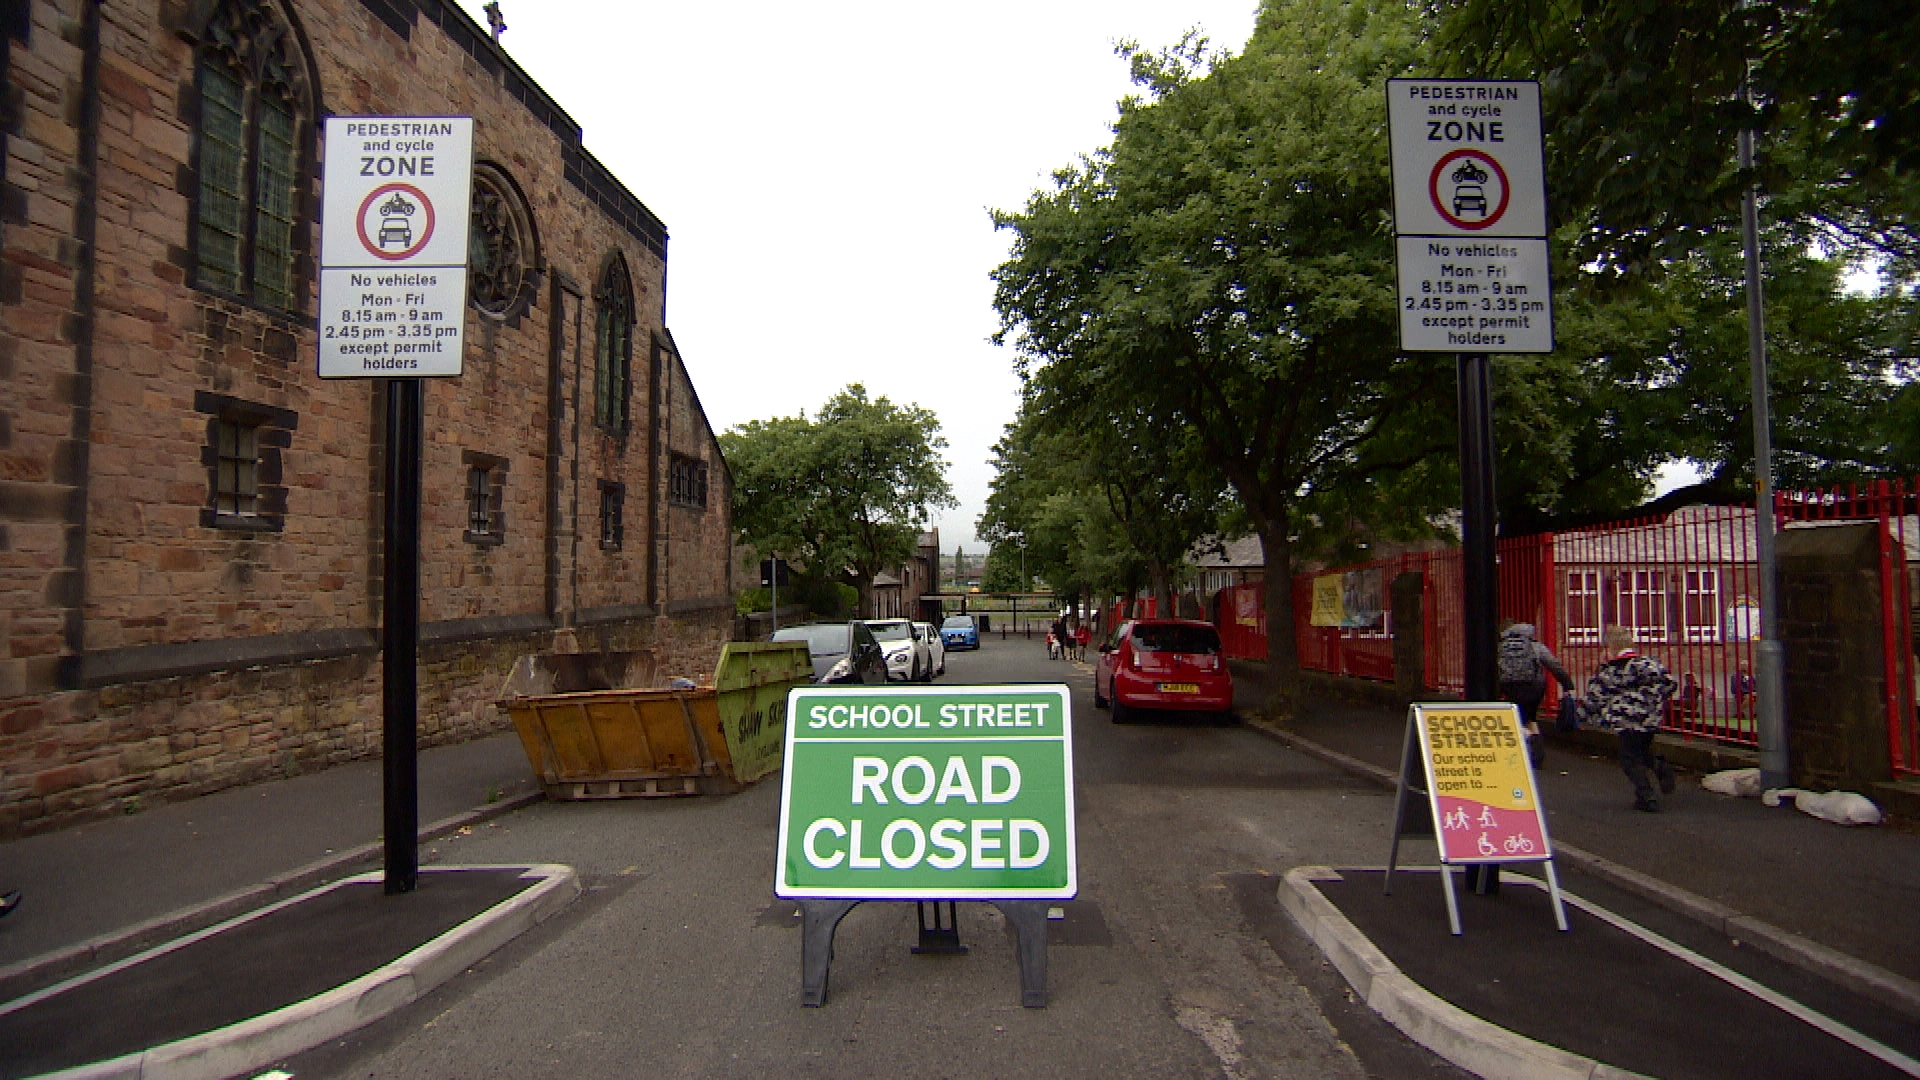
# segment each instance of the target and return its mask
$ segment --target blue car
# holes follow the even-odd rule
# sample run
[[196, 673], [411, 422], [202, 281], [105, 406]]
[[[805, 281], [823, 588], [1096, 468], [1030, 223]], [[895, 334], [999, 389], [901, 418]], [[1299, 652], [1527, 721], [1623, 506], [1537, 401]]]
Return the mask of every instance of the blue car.
[[978, 649], [980, 645], [978, 627], [972, 615], [963, 615], [948, 616], [942, 623], [939, 631], [944, 646], [948, 649]]

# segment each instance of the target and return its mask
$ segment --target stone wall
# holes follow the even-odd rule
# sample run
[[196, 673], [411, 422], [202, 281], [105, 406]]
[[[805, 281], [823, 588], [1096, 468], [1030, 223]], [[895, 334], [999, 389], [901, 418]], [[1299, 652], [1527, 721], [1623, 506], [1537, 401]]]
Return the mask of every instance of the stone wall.
[[1873, 783], [1892, 779], [1886, 712], [1878, 522], [1865, 522], [1787, 529], [1778, 536], [1781, 599], [1779, 631], [1784, 648], [1785, 706], [1793, 783], [1811, 788], [1867, 791]]
[[[562, 630], [582, 644], [655, 648], [663, 674], [708, 674], [731, 622], [730, 482], [689, 372], [665, 325], [666, 229], [581, 145], [579, 127], [449, 0], [8, 0], [25, 25], [0, 25], [5, 51], [0, 194], [0, 801], [0, 837], [378, 751], [382, 387], [378, 381], [317, 379], [314, 305], [324, 114], [473, 115], [477, 165], [501, 177], [525, 226], [514, 303], [466, 312], [464, 375], [427, 381], [422, 514], [422, 740], [441, 743], [501, 727], [492, 699], [514, 656], [548, 649]], [[202, 138], [199, 62], [226, 11], [242, 11], [299, 99], [295, 185], [297, 310], [283, 311], [205, 282], [196, 244]], [[244, 518], [215, 512], [215, 422], [236, 415], [258, 426], [258, 509]], [[605, 421], [595, 402], [601, 308], [617, 295], [632, 311], [625, 422]], [[467, 483], [474, 469], [489, 470], [497, 497], [490, 531], [471, 531]], [[704, 506], [668, 497], [673, 461], [695, 460], [707, 470]], [[621, 507], [619, 530], [602, 529], [608, 498]]]

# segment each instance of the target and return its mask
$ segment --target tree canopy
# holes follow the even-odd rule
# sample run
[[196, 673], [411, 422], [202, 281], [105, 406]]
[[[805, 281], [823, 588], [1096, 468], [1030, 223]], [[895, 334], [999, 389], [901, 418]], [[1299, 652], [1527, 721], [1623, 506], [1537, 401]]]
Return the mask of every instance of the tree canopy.
[[1226, 487], [1198, 455], [1197, 441], [1190, 430], [1158, 426], [1147, 415], [1085, 415], [1064, 409], [1042, 414], [1028, 401], [994, 448], [995, 479], [976, 533], [994, 545], [989, 562], [990, 581], [996, 585], [1019, 581], [1023, 563], [1027, 577], [1041, 577], [1059, 593], [1077, 597], [1100, 591], [1131, 593], [1143, 586], [1151, 587], [1165, 609], [1185, 557], [1199, 540], [1217, 530]]
[[1157, 56], [1133, 52], [1134, 77], [1149, 96], [1123, 101], [1111, 148], [1055, 175], [1055, 186], [996, 222], [1014, 234], [1011, 257], [994, 274], [1002, 340], [1014, 342], [1037, 409], [1047, 413], [1133, 417], [1158, 429], [1189, 431], [1199, 460], [1229, 484], [1264, 545], [1268, 573], [1269, 654], [1287, 690], [1297, 669], [1292, 637], [1290, 571], [1295, 561], [1361, 517], [1384, 527], [1419, 528], [1447, 497], [1451, 408], [1451, 365], [1398, 352], [1383, 81], [1412, 70], [1421, 33], [1417, 14], [1404, 4], [1295, 0], [1268, 5], [1243, 56], [1209, 56], [1196, 38]]
[[[1836, 242], [1892, 255], [1910, 275], [1920, 251], [1920, 67], [1920, 7], [1911, 0], [1439, 0], [1439, 64], [1451, 72], [1476, 77], [1541, 77], [1549, 126], [1549, 183], [1560, 218], [1579, 227], [1570, 237], [1581, 262], [1599, 258], [1630, 272], [1735, 220], [1741, 195], [1751, 181], [1769, 196], [1771, 219], [1815, 225]], [[1760, 153], [1752, 173], [1736, 168], [1735, 139], [1744, 127], [1760, 133]]]
[[853, 383], [828, 400], [811, 420], [806, 414], [747, 422], [721, 434], [720, 441], [734, 479], [734, 522], [743, 539], [765, 552], [780, 554], [804, 563], [810, 572], [840, 580], [860, 590], [860, 615], [870, 615], [872, 578], [881, 571], [904, 563], [914, 552], [917, 537], [935, 510], [956, 505], [939, 452], [947, 446], [934, 413], [917, 405], [896, 405], [884, 396], [871, 400], [863, 385]]

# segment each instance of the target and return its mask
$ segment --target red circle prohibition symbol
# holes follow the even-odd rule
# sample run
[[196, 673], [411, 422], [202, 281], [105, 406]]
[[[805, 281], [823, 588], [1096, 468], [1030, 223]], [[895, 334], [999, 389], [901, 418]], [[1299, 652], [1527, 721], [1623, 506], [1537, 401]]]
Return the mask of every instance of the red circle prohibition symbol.
[[[1488, 154], [1477, 149], [1461, 148], [1450, 152], [1440, 158], [1433, 167], [1429, 180], [1429, 192], [1432, 205], [1447, 222], [1458, 228], [1475, 231], [1487, 228], [1495, 224], [1504, 214], [1509, 205], [1511, 186], [1506, 173], [1498, 161]], [[1461, 207], [1457, 205], [1450, 210], [1447, 201], [1440, 196], [1440, 185], [1443, 171], [1451, 164], [1461, 158], [1469, 158], [1485, 163], [1499, 179], [1500, 191], [1498, 204], [1489, 212], [1485, 209], [1484, 192], [1480, 192], [1480, 206], [1484, 217], [1476, 221], [1466, 220], [1456, 214]], [[1461, 191], [1456, 187], [1455, 203], [1460, 203]]]
[[[360, 205], [356, 219], [356, 231], [364, 249], [376, 257], [388, 261], [404, 260], [418, 254], [431, 238], [435, 223], [435, 213], [431, 202], [420, 189], [411, 184], [395, 182], [383, 185], [370, 192]], [[376, 237], [369, 237], [367, 215], [375, 200], [390, 193], [404, 193], [412, 197], [424, 211], [424, 221], [414, 222], [411, 208], [401, 213], [382, 215]], [[385, 245], [389, 242], [400, 245], [399, 250], [388, 250]]]

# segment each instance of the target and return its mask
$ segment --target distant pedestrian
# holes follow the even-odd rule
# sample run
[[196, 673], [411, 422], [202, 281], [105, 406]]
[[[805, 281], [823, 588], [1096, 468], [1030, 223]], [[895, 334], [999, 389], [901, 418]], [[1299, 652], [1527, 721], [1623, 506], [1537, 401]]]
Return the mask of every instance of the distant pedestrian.
[[1050, 629], [1050, 641], [1049, 656], [1053, 659], [1065, 659], [1067, 644], [1069, 640], [1065, 618], [1063, 614], [1055, 620]]
[[1635, 791], [1634, 809], [1654, 813], [1661, 808], [1654, 784], [1661, 794], [1671, 794], [1676, 788], [1675, 776], [1666, 761], [1653, 753], [1653, 741], [1663, 719], [1666, 704], [1678, 685], [1659, 661], [1639, 654], [1632, 646], [1632, 633], [1622, 626], [1609, 626], [1602, 639], [1612, 658], [1601, 664], [1589, 680], [1579, 709], [1588, 720], [1619, 732], [1618, 761]]
[[1075, 629], [1075, 659], [1084, 662], [1086, 650], [1092, 639], [1092, 631], [1089, 624], [1083, 622]]
[[1565, 692], [1572, 692], [1575, 684], [1572, 676], [1545, 645], [1536, 640], [1535, 626], [1527, 623], [1513, 623], [1502, 632], [1498, 650], [1499, 689], [1501, 698], [1519, 706], [1530, 759], [1536, 769], [1543, 763], [1537, 712], [1547, 689], [1547, 675], [1551, 674]]

